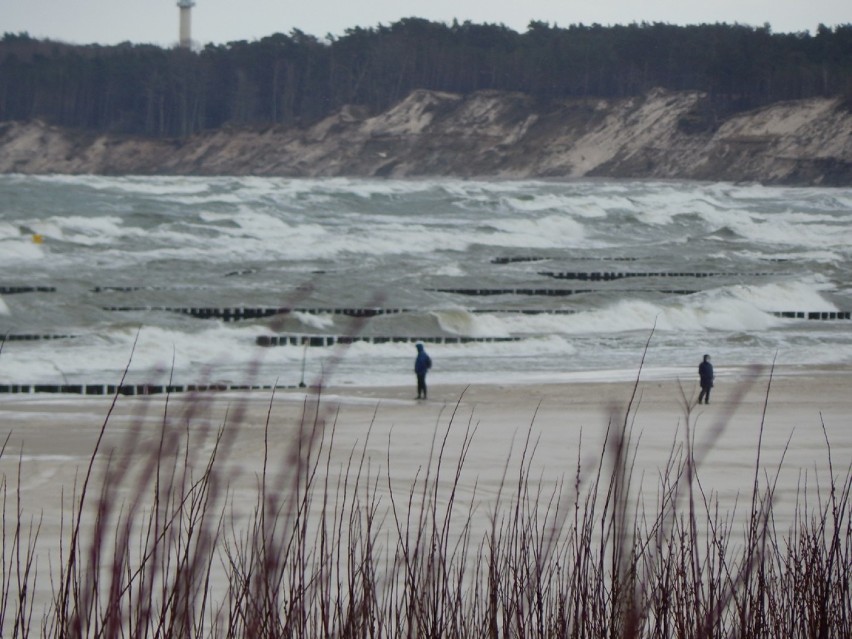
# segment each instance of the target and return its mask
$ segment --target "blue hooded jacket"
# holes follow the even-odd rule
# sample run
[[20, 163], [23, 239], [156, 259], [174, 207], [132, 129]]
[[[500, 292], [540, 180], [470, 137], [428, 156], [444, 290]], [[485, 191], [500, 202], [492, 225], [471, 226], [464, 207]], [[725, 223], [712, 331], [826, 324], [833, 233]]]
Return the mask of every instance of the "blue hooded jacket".
[[431, 368], [432, 364], [431, 359], [427, 353], [425, 352], [423, 344], [418, 343], [416, 346], [418, 353], [415, 362], [414, 370], [417, 375], [424, 374]]

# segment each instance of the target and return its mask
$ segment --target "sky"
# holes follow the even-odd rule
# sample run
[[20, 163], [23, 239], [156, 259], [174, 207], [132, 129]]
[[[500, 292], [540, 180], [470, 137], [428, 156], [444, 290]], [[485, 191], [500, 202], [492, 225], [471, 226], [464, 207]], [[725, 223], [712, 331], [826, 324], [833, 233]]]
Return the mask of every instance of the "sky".
[[[852, 2], [848, 0], [651, 0], [465, 0], [290, 0], [197, 0], [192, 12], [192, 38], [200, 45], [241, 40], [256, 40], [277, 32], [289, 33], [294, 29], [319, 37], [343, 35], [346, 29], [390, 24], [404, 17], [415, 17], [447, 23], [451, 21], [501, 24], [523, 33], [530, 21], [537, 20], [564, 27], [577, 23], [610, 25], [637, 22], [660, 22], [679, 25], [722, 22], [759, 26], [769, 24], [774, 33], [814, 32], [819, 24], [830, 26], [852, 23]], [[112, 44], [127, 41], [137, 44], [176, 45], [178, 38], [178, 9], [175, 0], [0, 0], [0, 33], [28, 32], [30, 36], [78, 44]]]

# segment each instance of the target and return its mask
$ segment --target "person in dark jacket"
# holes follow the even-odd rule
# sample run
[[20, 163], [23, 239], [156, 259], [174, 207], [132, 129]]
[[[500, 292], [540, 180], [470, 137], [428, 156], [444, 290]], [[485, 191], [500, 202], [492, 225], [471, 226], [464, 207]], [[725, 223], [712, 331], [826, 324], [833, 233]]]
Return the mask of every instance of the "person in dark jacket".
[[424, 349], [423, 343], [416, 343], [417, 355], [415, 361], [414, 368], [417, 379], [417, 399], [427, 399], [426, 375], [432, 364], [431, 359]]
[[701, 390], [698, 399], [698, 403], [701, 404], [703, 399], [705, 404], [709, 404], [710, 392], [713, 386], [714, 376], [714, 372], [712, 364], [710, 362], [710, 356], [705, 354], [702, 361], [699, 365], [698, 370]]

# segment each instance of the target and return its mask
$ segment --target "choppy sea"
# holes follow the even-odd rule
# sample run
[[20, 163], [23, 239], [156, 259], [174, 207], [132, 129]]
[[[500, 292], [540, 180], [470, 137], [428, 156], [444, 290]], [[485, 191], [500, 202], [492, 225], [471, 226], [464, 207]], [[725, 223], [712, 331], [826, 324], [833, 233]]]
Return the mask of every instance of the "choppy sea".
[[645, 376], [693, 378], [702, 354], [710, 353], [720, 377], [752, 364], [771, 364], [792, 373], [808, 365], [850, 366], [852, 358], [852, 189], [796, 188], [720, 183], [625, 181], [521, 181], [138, 177], [38, 177], [7, 175], [0, 178], [0, 384], [115, 384], [126, 371], [128, 384], [294, 385], [322, 380], [327, 384], [411, 385], [415, 341], [422, 338], [434, 362], [430, 383], [519, 383], [633, 377], [642, 363]]

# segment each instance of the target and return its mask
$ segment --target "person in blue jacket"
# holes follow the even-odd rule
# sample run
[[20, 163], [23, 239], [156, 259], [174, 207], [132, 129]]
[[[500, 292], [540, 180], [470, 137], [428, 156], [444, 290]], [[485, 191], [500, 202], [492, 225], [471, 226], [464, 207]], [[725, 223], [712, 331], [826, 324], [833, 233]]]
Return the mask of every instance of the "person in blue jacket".
[[714, 376], [714, 372], [712, 364], [710, 362], [710, 356], [705, 354], [702, 361], [699, 365], [698, 370], [701, 390], [698, 399], [698, 403], [701, 404], [703, 399], [705, 404], [709, 404], [710, 392], [713, 386]]
[[424, 349], [423, 343], [416, 343], [417, 355], [415, 360], [414, 369], [417, 379], [417, 399], [427, 399], [426, 375], [432, 364], [431, 359]]

